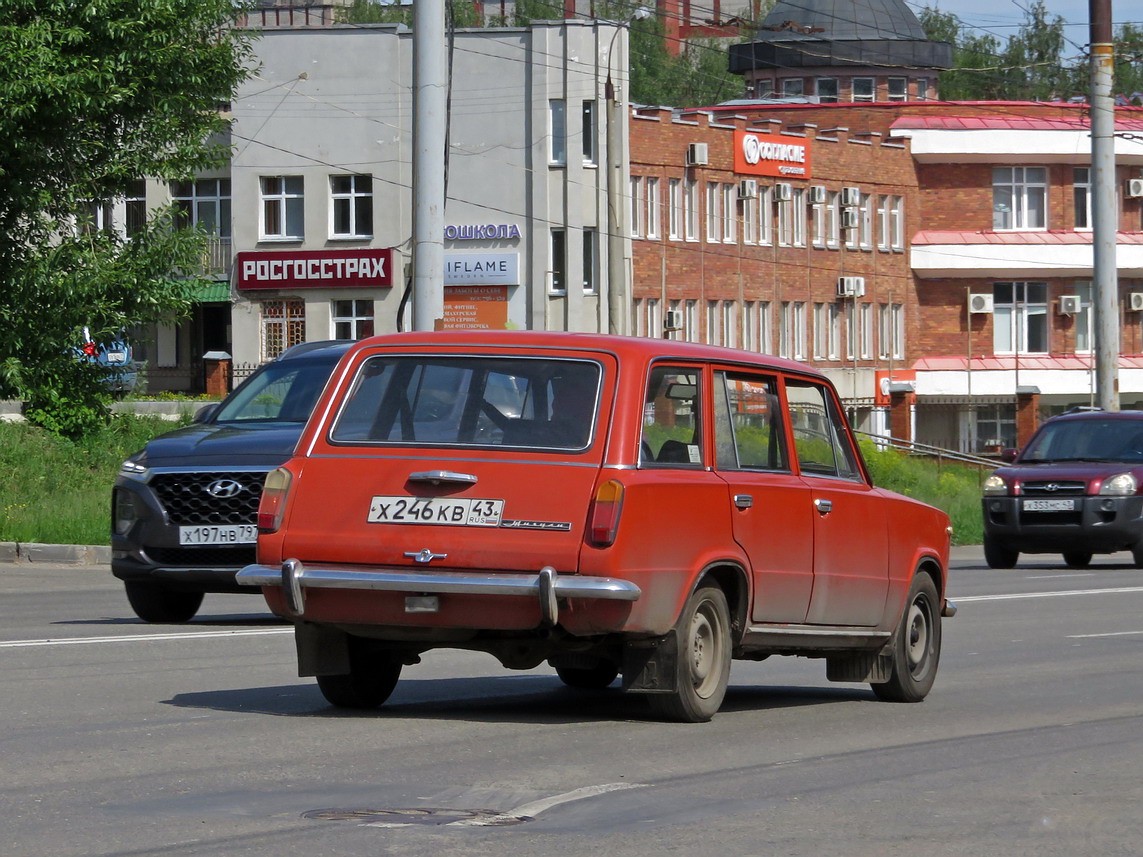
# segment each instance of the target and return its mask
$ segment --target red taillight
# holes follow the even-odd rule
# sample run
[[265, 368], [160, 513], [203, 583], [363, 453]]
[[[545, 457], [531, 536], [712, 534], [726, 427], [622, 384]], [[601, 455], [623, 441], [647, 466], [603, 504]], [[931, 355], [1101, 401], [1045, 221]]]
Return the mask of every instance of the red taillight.
[[83, 354], [89, 357], [93, 357], [97, 355], [97, 345], [93, 342], [86, 342], [82, 347]]
[[611, 480], [599, 486], [592, 507], [589, 524], [590, 539], [593, 544], [603, 547], [610, 546], [615, 540], [621, 516], [624, 488], [618, 480]]
[[284, 468], [278, 468], [269, 473], [265, 481], [259, 505], [257, 520], [259, 531], [265, 533], [272, 533], [277, 531], [281, 524], [285, 509], [287, 496], [292, 479], [292, 475], [290, 471]]

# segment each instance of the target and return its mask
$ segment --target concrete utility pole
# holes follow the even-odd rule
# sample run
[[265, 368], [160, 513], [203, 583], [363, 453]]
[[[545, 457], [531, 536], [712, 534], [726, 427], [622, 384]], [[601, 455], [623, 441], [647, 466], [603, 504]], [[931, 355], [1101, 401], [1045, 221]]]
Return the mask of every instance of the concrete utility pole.
[[413, 331], [433, 331], [443, 319], [445, 168], [445, 144], [447, 128], [447, 72], [445, 30], [445, 10], [443, 0], [423, 0], [414, 4], [413, 62], [414, 66], [413, 127]]
[[1089, 0], [1091, 56], [1091, 93], [1090, 104], [1092, 151], [1093, 275], [1096, 369], [1096, 405], [1110, 411], [1119, 411], [1118, 369], [1119, 335], [1118, 284], [1116, 257], [1118, 214], [1116, 205], [1115, 120], [1112, 93], [1114, 63], [1111, 0]]

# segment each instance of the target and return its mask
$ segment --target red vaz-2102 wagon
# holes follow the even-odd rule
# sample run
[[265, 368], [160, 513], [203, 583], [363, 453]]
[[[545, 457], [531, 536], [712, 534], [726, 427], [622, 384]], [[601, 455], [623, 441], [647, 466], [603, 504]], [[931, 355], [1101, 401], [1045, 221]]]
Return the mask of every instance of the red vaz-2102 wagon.
[[707, 721], [723, 703], [731, 661], [780, 654], [825, 658], [831, 680], [870, 683], [877, 697], [919, 702], [933, 685], [940, 652], [942, 618], [956, 611], [946, 598], [949, 521], [939, 510], [873, 486], [831, 384], [805, 365], [761, 355], [674, 341], [544, 332], [437, 332], [374, 337], [356, 344], [337, 367], [290, 461], [268, 476], [259, 512], [259, 563], [242, 569], [238, 582], [261, 587], [272, 610], [295, 621], [300, 675], [315, 675], [326, 700], [338, 706], [375, 707], [387, 700], [403, 668], [431, 648], [452, 647], [490, 652], [508, 668], [529, 669], [547, 661], [570, 687], [605, 687], [621, 674], [624, 690], [646, 694], [657, 715], [682, 721]]

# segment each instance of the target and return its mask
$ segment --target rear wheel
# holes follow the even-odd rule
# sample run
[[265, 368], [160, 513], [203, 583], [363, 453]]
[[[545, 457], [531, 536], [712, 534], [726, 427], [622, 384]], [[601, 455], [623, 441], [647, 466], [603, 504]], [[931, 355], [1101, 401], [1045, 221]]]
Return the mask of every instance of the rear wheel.
[[125, 591], [131, 607], [138, 617], [146, 622], [163, 623], [183, 623], [193, 618], [202, 603], [204, 596], [203, 592], [188, 592], [171, 589], [158, 584], [136, 581], [124, 581]]
[[557, 667], [556, 672], [561, 681], [569, 687], [581, 689], [601, 689], [610, 686], [620, 672], [618, 666], [608, 660], [602, 660], [592, 667]]
[[1010, 549], [985, 535], [983, 547], [985, 560], [989, 567], [993, 569], [1009, 569], [1015, 567], [1020, 552]]
[[1085, 568], [1089, 566], [1093, 556], [1093, 552], [1073, 551], [1063, 552], [1063, 557], [1066, 564], [1072, 568]]
[[711, 719], [721, 706], [727, 689], [732, 651], [729, 609], [725, 595], [719, 587], [707, 586], [697, 590], [690, 596], [676, 625], [678, 652], [676, 671], [676, 690], [670, 693], [649, 695], [648, 699], [653, 710], [663, 718], [685, 722], [703, 722]]
[[889, 681], [870, 685], [876, 696], [882, 700], [896, 702], [920, 702], [928, 694], [935, 680], [941, 648], [941, 632], [939, 598], [933, 579], [927, 573], [918, 573], [913, 580], [893, 645], [892, 668]]
[[349, 642], [350, 673], [337, 675], [318, 675], [317, 682], [321, 693], [330, 704], [337, 707], [360, 709], [373, 709], [379, 707], [389, 698], [400, 676], [402, 663], [388, 654], [371, 652], [359, 639], [350, 637]]
[[1134, 565], [1137, 569], [1143, 569], [1143, 544], [1138, 544], [1132, 548], [1132, 550]]

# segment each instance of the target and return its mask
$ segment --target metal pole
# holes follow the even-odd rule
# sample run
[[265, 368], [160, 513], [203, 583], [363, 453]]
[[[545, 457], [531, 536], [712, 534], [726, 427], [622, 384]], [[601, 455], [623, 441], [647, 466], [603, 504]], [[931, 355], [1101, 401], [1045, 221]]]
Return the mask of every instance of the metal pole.
[[1098, 407], [1110, 411], [1119, 411], [1118, 373], [1119, 331], [1116, 243], [1118, 230], [1115, 181], [1115, 122], [1112, 92], [1114, 63], [1111, 0], [1089, 0], [1091, 55], [1091, 106], [1093, 242], [1093, 274], [1096, 363], [1096, 397]]
[[447, 75], [444, 0], [425, 0], [414, 4], [413, 60], [414, 64], [413, 111], [413, 331], [433, 331], [443, 319], [445, 167], [445, 145], [447, 126]]
[[[626, 117], [626, 89], [621, 82], [626, 78], [628, 34], [624, 25], [618, 23], [609, 44], [607, 58], [607, 76], [605, 85], [606, 115], [606, 179], [608, 220], [607, 241], [607, 297], [609, 333], [624, 335], [628, 333], [628, 307], [626, 249], [626, 237], [628, 226], [627, 208], [628, 192], [625, 181], [623, 134]], [[613, 65], [620, 85], [613, 84], [612, 73]], [[656, 336], [658, 332], [648, 331], [648, 335]], [[616, 48], [618, 44], [618, 57], [616, 62]]]

